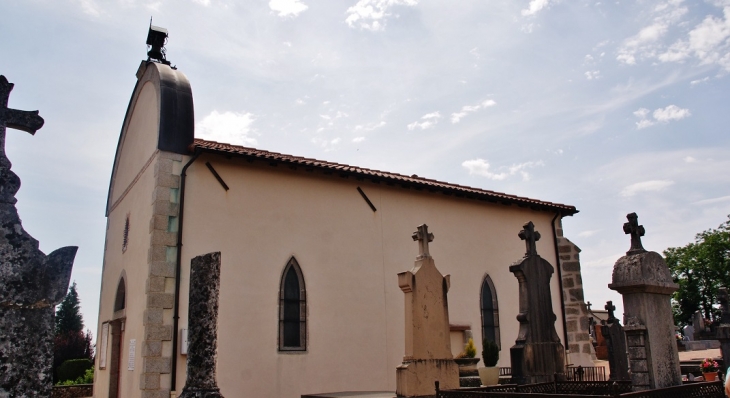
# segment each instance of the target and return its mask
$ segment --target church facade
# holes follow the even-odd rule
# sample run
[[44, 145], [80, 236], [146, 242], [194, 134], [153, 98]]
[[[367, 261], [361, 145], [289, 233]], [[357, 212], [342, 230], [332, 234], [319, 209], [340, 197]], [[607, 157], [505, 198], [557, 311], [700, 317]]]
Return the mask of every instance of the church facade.
[[[557, 330], [573, 364], [591, 356], [576, 248], [562, 236], [561, 218], [577, 213], [575, 207], [410, 176], [349, 166], [194, 138], [192, 88], [183, 73], [158, 62], [142, 62], [137, 73], [138, 79], [123, 123], [109, 189], [94, 385], [94, 397], [167, 397], [180, 395], [186, 379], [186, 342], [190, 259], [205, 253], [220, 251], [222, 260], [218, 331], [217, 382], [224, 396], [298, 397], [303, 394], [342, 391], [395, 391], [397, 367], [404, 357], [404, 299], [396, 274], [411, 269], [419, 249], [410, 236], [424, 222], [436, 236], [429, 249], [441, 272], [451, 276], [448, 300], [453, 354], [462, 351], [464, 335], [472, 334], [479, 354], [483, 336], [496, 341], [501, 348], [499, 366], [509, 366], [509, 350], [518, 334], [518, 283], [508, 266], [525, 255], [525, 244], [516, 235], [529, 220], [543, 236], [537, 243], [538, 252], [556, 268], [550, 285]], [[570, 284], [563, 287], [563, 268]]]

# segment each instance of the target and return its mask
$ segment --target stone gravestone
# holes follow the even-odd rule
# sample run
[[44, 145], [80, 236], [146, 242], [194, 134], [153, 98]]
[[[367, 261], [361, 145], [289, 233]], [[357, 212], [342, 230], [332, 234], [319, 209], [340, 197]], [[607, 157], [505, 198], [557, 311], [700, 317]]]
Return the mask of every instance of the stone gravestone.
[[683, 327], [682, 332], [683, 336], [688, 340], [686, 341], [694, 341], [694, 336], [695, 332], [694, 327], [690, 324]]
[[435, 392], [435, 381], [440, 381], [440, 389], [459, 389], [459, 371], [451, 353], [447, 293], [450, 286], [449, 275], [443, 276], [438, 270], [429, 252], [429, 243], [434, 237], [428, 230], [427, 224], [418, 226], [418, 231], [411, 236], [419, 245], [419, 254], [412, 269], [398, 274], [399, 287], [405, 294], [405, 354], [402, 364], [397, 367], [396, 392], [398, 396], [412, 397], [421, 396], [433, 396]]
[[701, 311], [697, 310], [693, 315], [692, 320], [693, 332], [694, 330], [693, 336], [693, 340], [701, 340], [701, 336], [705, 329], [705, 324], [703, 315]]
[[[721, 344], [721, 353], [725, 366], [730, 366], [730, 312], [728, 292], [727, 288], [724, 287], [719, 289], [718, 296], [718, 300], [720, 304], [721, 316], [720, 324], [717, 328], [717, 338]], [[726, 371], [726, 369], [722, 369], [722, 371]]]
[[670, 300], [671, 294], [678, 289], [678, 285], [673, 282], [669, 269], [661, 255], [655, 252], [648, 252], [642, 247], [641, 238], [645, 232], [644, 228], [638, 224], [638, 218], [635, 212], [627, 215], [628, 222], [623, 225], [624, 232], [631, 235], [631, 246], [629, 251], [615, 263], [611, 283], [607, 287], [622, 294], [625, 314], [625, 322], [624, 331], [626, 332], [632, 383], [634, 391], [667, 387], [682, 384], [677, 345], [675, 340], [673, 318]]
[[196, 257], [191, 260], [188, 325], [189, 329], [188, 334], [187, 379], [179, 398], [222, 398], [216, 379], [217, 331], [218, 306], [220, 282], [221, 252], [215, 252]]
[[607, 342], [610, 374], [609, 381], [630, 380], [629, 371], [629, 365], [627, 356], [626, 337], [623, 329], [618, 319], [613, 315], [616, 308], [612, 303], [612, 301], [608, 301], [605, 308], [608, 312], [608, 319], [602, 322], [601, 331]]
[[36, 111], [26, 112], [7, 108], [9, 94], [13, 87], [4, 76], [0, 76], [0, 397], [50, 397], [53, 375], [54, 306], [60, 303], [66, 294], [77, 247], [64, 247], [53, 252], [47, 256], [39, 250], [38, 242], [23, 229], [15, 205], [17, 201], [14, 196], [20, 186], [20, 179], [10, 170], [11, 164], [5, 153], [5, 141], [6, 127], [21, 130], [33, 134], [42, 127], [44, 121]]
[[517, 316], [520, 325], [517, 339], [514, 346], [510, 348], [512, 371], [512, 383], [527, 384], [553, 381], [556, 373], [560, 379], [564, 379], [565, 369], [565, 352], [555, 328], [556, 317], [553, 311], [550, 282], [554, 269], [549, 263], [537, 254], [536, 243], [540, 237], [532, 222], [528, 222], [518, 236], [525, 241], [527, 250], [524, 258], [508, 268], [519, 281], [519, 306], [520, 312]]

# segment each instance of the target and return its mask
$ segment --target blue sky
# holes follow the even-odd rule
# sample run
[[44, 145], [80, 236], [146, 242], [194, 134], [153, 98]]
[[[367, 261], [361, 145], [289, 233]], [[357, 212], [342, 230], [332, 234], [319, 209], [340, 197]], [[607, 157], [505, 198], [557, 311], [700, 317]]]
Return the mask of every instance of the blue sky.
[[196, 133], [198, 137], [366, 167], [425, 177], [577, 206], [581, 213], [564, 219], [565, 235], [580, 247], [586, 298], [601, 308], [607, 299], [620, 304], [620, 296], [607, 289], [613, 264], [630, 246], [621, 228], [627, 213], [637, 212], [647, 232], [644, 247], [657, 251], [689, 243], [697, 232], [720, 225], [730, 213], [730, 115], [728, 111], [730, 58], [730, 1], [633, 0], [629, 1], [486, 0], [449, 2], [414, 0], [281, 0], [239, 1], [217, 0], [26, 0], [0, 2], [0, 72], [16, 85], [9, 102], [14, 109], [39, 110], [47, 124], [33, 137], [21, 131], [8, 130], [7, 153], [23, 183], [17, 197], [23, 225], [47, 253], [63, 245], [80, 245], [72, 277], [78, 284], [86, 325], [95, 332], [105, 229], [104, 205], [116, 143], [139, 63], [147, 57], [145, 42], [149, 21], [169, 29], [168, 59], [191, 80], [196, 109]]

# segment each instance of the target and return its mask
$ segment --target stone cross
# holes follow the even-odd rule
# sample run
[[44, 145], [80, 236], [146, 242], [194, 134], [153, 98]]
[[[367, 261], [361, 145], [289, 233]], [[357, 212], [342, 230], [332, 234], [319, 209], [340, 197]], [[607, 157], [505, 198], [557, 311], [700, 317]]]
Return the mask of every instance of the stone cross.
[[514, 274], [518, 281], [519, 303], [519, 313], [517, 317], [519, 329], [515, 345], [509, 349], [512, 368], [512, 382], [518, 384], [527, 384], [553, 381], [556, 373], [560, 379], [564, 377], [565, 369], [565, 351], [558, 336], [555, 326], [556, 316], [553, 312], [551, 286], [550, 282], [554, 269], [552, 265], [537, 254], [535, 242], [540, 236], [530, 221], [518, 235], [527, 242], [527, 255], [509, 267], [509, 271]]
[[5, 133], [7, 127], [22, 130], [32, 134], [44, 124], [37, 111], [27, 112], [7, 108], [8, 100], [13, 86], [4, 76], [0, 76], [0, 237], [0, 337], [0, 393], [0, 397], [51, 397], [53, 368], [54, 306], [60, 303], [66, 294], [77, 247], [64, 247], [46, 255], [39, 250], [39, 243], [23, 229], [15, 206], [16, 200], [14, 196], [20, 186], [20, 178], [10, 170], [11, 164], [5, 154]]
[[616, 319], [614, 313], [614, 312], [616, 309], [616, 308], [612, 303], [612, 301], [607, 301], [607, 302], [604, 308], [608, 311], [608, 318], [609, 320]]
[[592, 305], [590, 301], [589, 300], [586, 304], [587, 310], [590, 311], [591, 311], [591, 307]]
[[419, 254], [417, 258], [426, 257], [430, 257], [429, 248], [428, 243], [433, 241], [434, 237], [433, 233], [428, 233], [428, 227], [425, 223], [417, 227], [417, 231], [412, 234], [412, 239], [419, 242]]
[[606, 342], [607, 347], [610, 373], [609, 381], [626, 380], [630, 380], [628, 355], [627, 355], [626, 336], [622, 326], [620, 325], [619, 320], [615, 318], [614, 313], [616, 308], [611, 301], [607, 301], [605, 308], [608, 312], [608, 317], [607, 321], [602, 321], [601, 332]]
[[540, 233], [534, 230], [534, 225], [531, 221], [524, 225], [524, 229], [520, 231], [518, 235], [520, 239], [525, 241], [526, 247], [526, 256], [533, 256], [537, 255], [536, 243], [541, 237]]
[[39, 129], [43, 126], [44, 120], [38, 115], [39, 111], [23, 111], [8, 108], [8, 102], [10, 93], [14, 86], [4, 76], [0, 75], [0, 185], [3, 189], [0, 193], [0, 202], [13, 204], [17, 202], [14, 196], [20, 186], [19, 178], [10, 170], [11, 164], [5, 153], [5, 147], [6, 127], [19, 130], [25, 131], [33, 135]]
[[638, 217], [636, 213], [631, 213], [626, 216], [629, 222], [624, 223], [623, 228], [624, 232], [631, 235], [631, 245], [630, 249], [627, 253], [627, 255], [639, 254], [647, 251], [643, 247], [641, 240], [641, 236], [645, 236], [645, 230], [643, 226], [638, 224]]

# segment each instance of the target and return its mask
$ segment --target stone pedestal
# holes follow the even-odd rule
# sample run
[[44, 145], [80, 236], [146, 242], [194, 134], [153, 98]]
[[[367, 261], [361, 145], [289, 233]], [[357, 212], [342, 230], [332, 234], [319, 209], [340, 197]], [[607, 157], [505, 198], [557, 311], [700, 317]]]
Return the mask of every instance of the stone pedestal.
[[193, 258], [191, 262], [189, 304], [189, 319], [187, 373], [187, 380], [179, 398], [222, 398], [216, 380], [217, 333], [218, 302], [220, 282], [220, 251]]
[[624, 226], [624, 231], [632, 236], [631, 249], [614, 264], [612, 283], [607, 286], [623, 295], [625, 322], [631, 375], [635, 390], [661, 388], [682, 384], [678, 353], [674, 332], [673, 316], [670, 301], [671, 294], [678, 289], [663, 258], [657, 252], [648, 252], [642, 247], [640, 237], [644, 235], [644, 228], [638, 224], [636, 214], [632, 213], [627, 216], [629, 221]]
[[458, 366], [454, 361], [451, 353], [447, 294], [450, 284], [449, 276], [443, 276], [438, 270], [428, 250], [428, 242], [433, 240], [433, 234], [428, 233], [428, 228], [425, 224], [418, 227], [418, 231], [413, 234], [413, 239], [419, 241], [419, 254], [412, 269], [398, 274], [399, 287], [405, 294], [405, 355], [402, 364], [396, 369], [396, 392], [398, 396], [410, 397], [431, 396], [435, 394], [435, 381], [439, 381], [442, 390], [459, 388], [459, 373]]
[[553, 381], [556, 373], [559, 379], [564, 379], [565, 369], [565, 351], [555, 328], [556, 317], [552, 308], [552, 298], [550, 286], [550, 280], [554, 271], [551, 265], [537, 254], [536, 243], [540, 237], [532, 222], [528, 222], [518, 236], [526, 242], [527, 250], [525, 257], [508, 268], [519, 281], [519, 306], [520, 312], [517, 316], [520, 326], [517, 339], [514, 346], [510, 348], [512, 372], [512, 383], [527, 384]]

